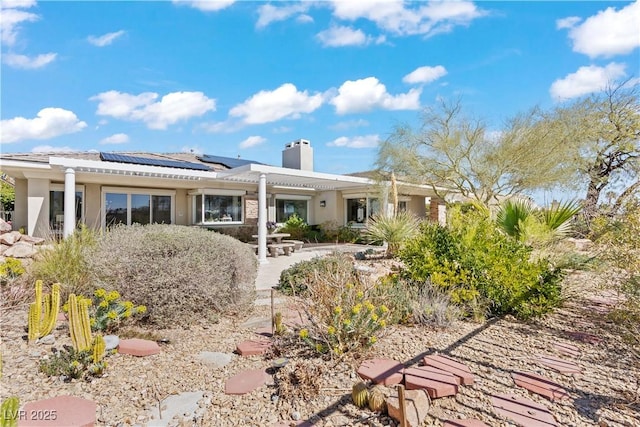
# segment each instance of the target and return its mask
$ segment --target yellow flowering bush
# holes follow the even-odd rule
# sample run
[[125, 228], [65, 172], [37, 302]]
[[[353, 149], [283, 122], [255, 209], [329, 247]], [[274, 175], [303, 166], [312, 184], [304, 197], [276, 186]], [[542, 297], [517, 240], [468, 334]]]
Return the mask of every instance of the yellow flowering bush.
[[[100, 288], [94, 292], [93, 299], [82, 296], [77, 297], [79, 301], [86, 300], [89, 304], [89, 310], [91, 329], [94, 331], [100, 331], [111, 332], [115, 331], [120, 323], [136, 314], [142, 314], [146, 313], [146, 307], [142, 305], [136, 306], [130, 301], [120, 301], [120, 294], [116, 291], [112, 291], [108, 292], [104, 289]], [[68, 312], [68, 302], [63, 307], [64, 312]]]
[[386, 297], [380, 286], [358, 276], [357, 272], [350, 272], [348, 267], [351, 260], [343, 255], [334, 254], [335, 259], [323, 264], [338, 267], [316, 272], [316, 278], [308, 287], [308, 296], [302, 302], [311, 322], [307, 327], [299, 331], [299, 338], [318, 353], [329, 353], [337, 356], [360, 349], [365, 349], [376, 343], [384, 328], [390, 323], [390, 309], [383, 303]]

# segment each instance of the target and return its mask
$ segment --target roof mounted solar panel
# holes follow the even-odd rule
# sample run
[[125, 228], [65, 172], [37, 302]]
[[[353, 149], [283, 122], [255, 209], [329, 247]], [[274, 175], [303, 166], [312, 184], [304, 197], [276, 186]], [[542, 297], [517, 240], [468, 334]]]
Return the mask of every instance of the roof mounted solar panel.
[[197, 158], [202, 162], [209, 163], [220, 164], [232, 169], [238, 167], [250, 164], [264, 164], [259, 162], [251, 160], [218, 156], [210, 155], [205, 154]]
[[211, 170], [208, 166], [202, 164], [177, 160], [150, 158], [126, 155], [112, 153], [100, 152], [100, 159], [103, 161], [131, 164], [164, 167], [194, 170], [208, 171]]

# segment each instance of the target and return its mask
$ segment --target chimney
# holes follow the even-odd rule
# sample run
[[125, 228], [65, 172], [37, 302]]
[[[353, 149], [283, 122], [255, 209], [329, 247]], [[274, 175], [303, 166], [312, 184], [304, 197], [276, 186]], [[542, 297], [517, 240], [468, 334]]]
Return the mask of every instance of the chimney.
[[288, 143], [282, 153], [282, 167], [309, 171], [314, 171], [313, 162], [313, 151], [309, 140], [299, 139], [292, 142]]

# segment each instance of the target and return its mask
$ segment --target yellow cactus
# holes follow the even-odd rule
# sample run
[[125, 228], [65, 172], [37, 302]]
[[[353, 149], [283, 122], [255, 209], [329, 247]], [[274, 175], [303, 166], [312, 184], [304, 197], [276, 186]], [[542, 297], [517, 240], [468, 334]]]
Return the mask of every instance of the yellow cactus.
[[374, 412], [385, 412], [386, 406], [385, 395], [380, 385], [373, 387], [369, 393], [369, 409]]
[[96, 335], [93, 341], [93, 362], [97, 364], [101, 361], [105, 353], [106, 345], [102, 335]]
[[45, 311], [43, 316], [42, 310], [43, 298], [42, 292], [43, 284], [42, 280], [37, 280], [35, 284], [35, 302], [30, 305], [28, 319], [28, 338], [29, 342], [33, 342], [39, 338], [50, 334], [55, 326], [60, 306], [60, 284], [57, 283], [52, 286], [51, 294], [44, 296]]
[[357, 382], [352, 388], [352, 399], [355, 405], [360, 408], [363, 408], [367, 406], [369, 398], [369, 392], [367, 386], [364, 382]]
[[75, 294], [71, 294], [68, 301], [69, 313], [69, 328], [72, 341], [75, 349], [79, 351], [90, 350], [92, 342], [91, 336], [90, 321], [88, 311], [88, 303], [83, 299], [77, 298]]

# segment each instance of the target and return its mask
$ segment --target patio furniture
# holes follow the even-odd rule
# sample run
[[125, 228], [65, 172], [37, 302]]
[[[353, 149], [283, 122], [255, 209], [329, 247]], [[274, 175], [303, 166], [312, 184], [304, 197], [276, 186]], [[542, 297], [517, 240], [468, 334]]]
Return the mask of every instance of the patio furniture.
[[295, 245], [291, 243], [272, 243], [267, 245], [267, 247], [272, 257], [278, 257], [279, 253], [279, 251], [281, 248], [283, 252], [286, 256], [290, 256], [292, 254]]

